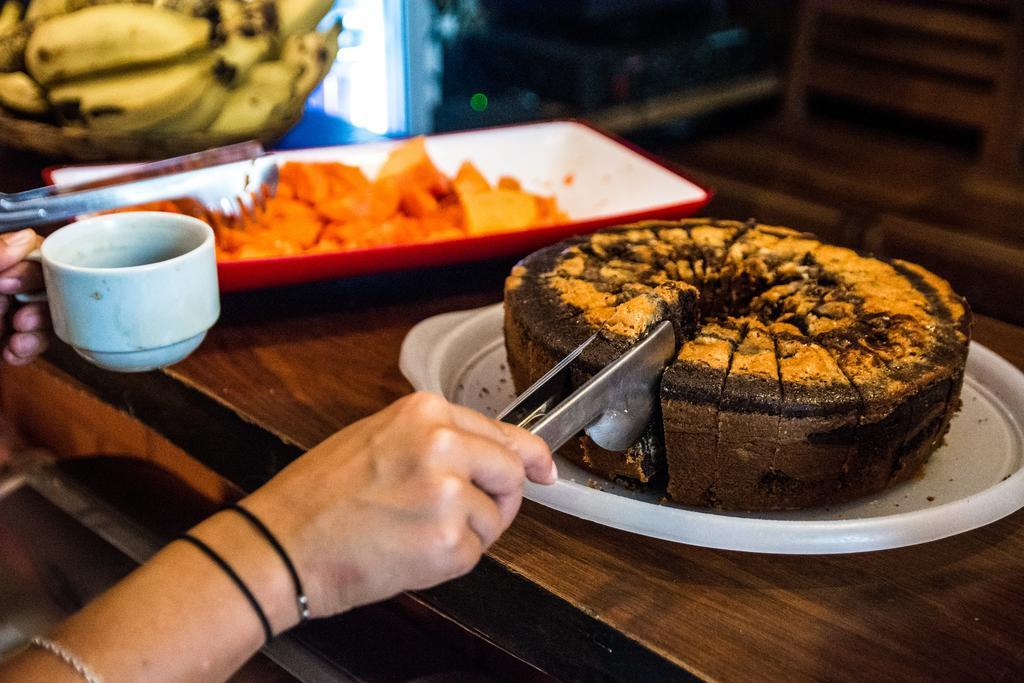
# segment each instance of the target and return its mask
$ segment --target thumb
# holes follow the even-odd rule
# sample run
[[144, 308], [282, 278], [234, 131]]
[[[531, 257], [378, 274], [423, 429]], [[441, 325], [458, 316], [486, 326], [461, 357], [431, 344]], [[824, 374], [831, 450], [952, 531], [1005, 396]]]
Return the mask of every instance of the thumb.
[[20, 262], [41, 243], [41, 239], [31, 228], [0, 236], [0, 273]]

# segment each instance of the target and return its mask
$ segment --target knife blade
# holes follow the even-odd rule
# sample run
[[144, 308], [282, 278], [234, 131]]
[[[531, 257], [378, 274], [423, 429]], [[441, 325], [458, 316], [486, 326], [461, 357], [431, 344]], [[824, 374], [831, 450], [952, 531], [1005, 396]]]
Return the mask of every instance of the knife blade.
[[636, 442], [648, 424], [657, 401], [656, 393], [662, 371], [676, 353], [676, 340], [672, 325], [667, 321], [659, 324], [639, 342], [606, 366], [576, 390], [572, 392], [569, 377], [571, 364], [593, 342], [597, 335], [592, 336], [563, 359], [499, 414], [497, 419], [523, 427], [543, 438], [553, 452], [582, 430], [600, 447], [613, 451], [623, 451]]

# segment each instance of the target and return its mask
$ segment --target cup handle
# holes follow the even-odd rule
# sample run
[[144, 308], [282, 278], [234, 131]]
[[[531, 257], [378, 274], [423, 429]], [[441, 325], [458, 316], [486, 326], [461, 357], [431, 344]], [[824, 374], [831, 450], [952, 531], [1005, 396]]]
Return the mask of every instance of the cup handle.
[[[48, 299], [45, 290], [41, 290], [36, 292], [20, 293], [14, 295], [15, 300], [21, 303], [29, 303], [46, 302]], [[40, 248], [36, 248], [25, 257], [25, 260], [40, 263], [42, 262], [42, 254]]]

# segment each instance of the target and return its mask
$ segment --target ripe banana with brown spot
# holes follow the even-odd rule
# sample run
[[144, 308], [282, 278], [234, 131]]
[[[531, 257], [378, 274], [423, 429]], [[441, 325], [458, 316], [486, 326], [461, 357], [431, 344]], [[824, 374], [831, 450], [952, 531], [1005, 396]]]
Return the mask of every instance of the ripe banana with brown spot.
[[0, 72], [14, 72], [24, 69], [24, 51], [32, 32], [33, 22], [21, 22], [0, 35]]
[[47, 114], [50, 110], [50, 106], [41, 87], [23, 72], [0, 73], [0, 105], [15, 112], [35, 116]]
[[84, 76], [93, 76], [108, 71], [178, 59], [210, 45], [211, 26], [209, 21], [142, 4], [112, 4], [91, 7], [42, 21], [33, 32], [26, 49], [25, 60], [29, 73], [43, 85]]
[[100, 130], [127, 132], [147, 129], [182, 116], [202, 101], [207, 89], [217, 82], [219, 59], [210, 52], [199, 57], [169, 65], [161, 65], [102, 75], [92, 78], [63, 83], [50, 89], [49, 98], [59, 117], [66, 123], [81, 125]]
[[217, 19], [217, 0], [154, 0], [153, 6], [159, 8], [172, 10], [189, 16], [206, 18], [212, 20]]
[[240, 137], [266, 129], [290, 114], [295, 82], [299, 75], [300, 66], [279, 60], [255, 64], [245, 81], [232, 92], [217, 118], [207, 130], [212, 133], [235, 137]]
[[216, 34], [219, 40], [225, 40], [234, 35], [238, 35], [250, 37], [265, 36], [276, 38], [279, 30], [279, 18], [274, 0], [218, 0], [216, 6]]
[[297, 108], [303, 106], [305, 101], [330, 70], [334, 63], [338, 52], [338, 40], [343, 25], [338, 21], [329, 30], [322, 32], [308, 32], [287, 37], [281, 50], [281, 60], [300, 66], [301, 70], [295, 85], [294, 103]]
[[225, 73], [228, 77], [224, 81], [229, 85], [236, 85], [244, 81], [252, 67], [267, 56], [273, 48], [273, 39], [268, 35], [261, 35], [250, 37], [239, 34], [229, 35], [225, 42], [215, 50], [216, 53], [230, 71]]

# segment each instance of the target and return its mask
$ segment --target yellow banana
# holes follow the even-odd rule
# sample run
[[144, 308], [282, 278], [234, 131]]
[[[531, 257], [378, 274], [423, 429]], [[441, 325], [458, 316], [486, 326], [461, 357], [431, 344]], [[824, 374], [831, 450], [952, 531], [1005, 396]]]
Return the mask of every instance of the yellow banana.
[[150, 0], [30, 0], [24, 19], [26, 21], [33, 21], [70, 13], [92, 6], [111, 4], [129, 4], [133, 3], [146, 4], [152, 4]]
[[189, 16], [211, 18], [215, 17], [217, 12], [216, 8], [217, 4], [216, 0], [156, 0], [152, 3], [154, 7], [172, 10]]
[[230, 92], [226, 86], [216, 81], [205, 89], [201, 98], [190, 110], [178, 116], [163, 121], [147, 128], [147, 132], [155, 132], [179, 134], [196, 132], [206, 130], [219, 115], [228, 99]]
[[217, 12], [218, 20], [216, 28], [218, 39], [225, 40], [231, 35], [276, 37], [278, 31], [278, 19], [277, 10], [274, 0], [217, 0]]
[[215, 50], [217, 54], [231, 71], [225, 80], [230, 86], [244, 81], [253, 65], [268, 55], [274, 45], [270, 35], [247, 36], [239, 34], [229, 35], [224, 43]]
[[26, 10], [24, 20], [28, 22], [64, 14], [75, 9], [70, 3], [70, 0], [30, 0]]
[[18, 26], [21, 19], [21, 4], [16, 0], [7, 0], [0, 9], [0, 35], [2, 35]]
[[50, 106], [41, 87], [26, 74], [22, 72], [0, 73], [0, 105], [15, 112], [32, 115], [44, 115], [50, 111]]
[[293, 95], [293, 87], [300, 70], [298, 66], [278, 60], [256, 64], [251, 70], [245, 82], [232, 92], [219, 115], [209, 128], [210, 132], [228, 136], [242, 136], [265, 129], [288, 114]]
[[50, 100], [61, 119], [68, 123], [75, 123], [102, 130], [121, 131], [142, 130], [184, 115], [201, 101], [207, 89], [215, 82], [218, 60], [214, 54], [207, 54], [193, 60], [117, 73], [62, 84], [52, 88], [49, 93]]
[[32, 22], [21, 22], [0, 35], [0, 72], [10, 72], [19, 71], [24, 68], [24, 52], [32, 31]]
[[178, 59], [209, 44], [211, 27], [209, 21], [142, 4], [112, 4], [91, 7], [42, 21], [33, 32], [26, 49], [25, 60], [29, 73], [43, 85], [82, 76], [92, 76], [105, 71]]
[[313, 31], [321, 20], [334, 4], [334, 0], [277, 0], [277, 13], [280, 38], [285, 39], [293, 35]]
[[281, 60], [301, 66], [301, 71], [295, 86], [295, 100], [297, 106], [302, 106], [311, 93], [327, 74], [335, 62], [338, 50], [338, 39], [342, 26], [340, 20], [326, 32], [310, 32], [291, 36], [286, 39], [281, 51]]

